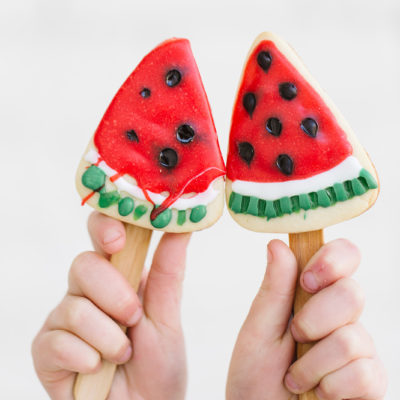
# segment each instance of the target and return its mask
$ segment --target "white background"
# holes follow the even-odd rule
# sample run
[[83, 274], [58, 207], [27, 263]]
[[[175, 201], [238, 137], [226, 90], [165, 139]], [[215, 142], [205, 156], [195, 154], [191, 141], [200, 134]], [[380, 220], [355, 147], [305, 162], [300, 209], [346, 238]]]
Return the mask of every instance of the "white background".
[[[2, 399], [45, 399], [46, 395], [34, 375], [30, 353], [30, 343], [50, 309], [61, 299], [65, 290], [69, 266], [74, 256], [91, 247], [85, 230], [89, 207], [81, 207], [74, 186], [75, 169], [86, 145], [114, 93], [144, 55], [165, 38], [176, 36], [189, 38], [212, 106], [223, 153], [226, 154], [231, 109], [244, 58], [255, 36], [263, 30], [275, 31], [289, 41], [350, 122], [375, 163], [381, 179], [381, 194], [375, 207], [361, 217], [326, 230], [326, 238], [347, 237], [357, 243], [364, 256], [357, 278], [366, 292], [367, 302], [363, 321], [373, 335], [392, 382], [387, 399], [400, 399], [398, 380], [399, 341], [399, 208], [400, 186], [399, 158], [400, 70], [400, 4], [397, 0], [331, 1], [201, 1], [92, 1], [14, 0], [0, 4], [0, 158], [1, 168], [0, 225], [1, 267], [0, 290], [0, 383]], [[238, 331], [264, 274], [266, 243], [276, 235], [252, 233], [237, 226], [226, 213], [213, 228], [194, 235], [190, 248], [183, 303], [183, 319], [186, 336], [190, 374], [188, 399], [222, 399], [230, 354]], [[151, 249], [160, 234], [155, 234]]]

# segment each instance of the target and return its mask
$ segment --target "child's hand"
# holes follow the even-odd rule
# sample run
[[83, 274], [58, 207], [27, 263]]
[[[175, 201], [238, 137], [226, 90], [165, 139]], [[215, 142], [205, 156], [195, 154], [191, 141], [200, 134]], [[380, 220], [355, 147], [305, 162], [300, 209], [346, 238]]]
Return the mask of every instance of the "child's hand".
[[[101, 357], [119, 364], [108, 399], [184, 399], [186, 386], [186, 363], [183, 336], [180, 321], [180, 309], [181, 289], [184, 272], [186, 248], [191, 234], [164, 234], [154, 255], [152, 266], [147, 279], [142, 282], [140, 299], [127, 281], [108, 261], [109, 255], [121, 251], [125, 242], [125, 231], [122, 223], [95, 212], [89, 219], [89, 230], [96, 252], [87, 252], [80, 255], [74, 260], [70, 270], [68, 292], [62, 301], [51, 313], [33, 343], [32, 350], [35, 367], [39, 378], [52, 399], [71, 399], [76, 372], [93, 373], [100, 367]], [[129, 327], [127, 335], [123, 333], [115, 321]]]
[[[363, 308], [363, 293], [354, 281], [349, 278], [358, 266], [360, 259], [359, 252], [355, 246], [346, 240], [337, 240], [327, 244], [314, 255], [301, 275], [300, 281], [303, 288], [310, 293], [316, 293], [290, 323], [296, 281], [297, 267], [294, 255], [284, 243], [275, 239], [268, 245], [268, 267], [264, 280], [241, 330], [232, 356], [227, 385], [227, 399], [266, 400], [281, 400], [296, 399], [298, 394], [314, 388], [318, 399], [327, 400], [358, 399], [382, 400], [386, 389], [386, 373], [377, 355], [371, 338], [358, 320]], [[302, 343], [319, 341], [316, 345], [297, 361], [293, 363], [295, 340]]]

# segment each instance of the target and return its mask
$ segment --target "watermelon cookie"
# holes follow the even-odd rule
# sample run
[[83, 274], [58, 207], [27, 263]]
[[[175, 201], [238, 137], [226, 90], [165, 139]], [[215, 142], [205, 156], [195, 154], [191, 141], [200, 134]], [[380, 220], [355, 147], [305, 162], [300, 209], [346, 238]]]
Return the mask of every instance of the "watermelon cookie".
[[343, 117], [312, 77], [292, 49], [281, 39], [271, 33], [264, 33], [257, 38], [250, 51], [243, 72], [233, 111], [227, 165], [227, 182], [226, 189], [229, 211], [238, 223], [251, 230], [266, 232], [302, 232], [316, 230], [356, 216], [366, 210], [375, 202], [378, 192], [378, 180], [374, 167]]
[[176, 232], [184, 232], [202, 229], [214, 223], [219, 217], [223, 208], [223, 191], [225, 168], [221, 154], [209, 104], [188, 39], [171, 39], [162, 43], [144, 58], [118, 91], [104, 115], [86, 151], [78, 169], [76, 183], [83, 204], [87, 203], [102, 212], [120, 220], [147, 228]]

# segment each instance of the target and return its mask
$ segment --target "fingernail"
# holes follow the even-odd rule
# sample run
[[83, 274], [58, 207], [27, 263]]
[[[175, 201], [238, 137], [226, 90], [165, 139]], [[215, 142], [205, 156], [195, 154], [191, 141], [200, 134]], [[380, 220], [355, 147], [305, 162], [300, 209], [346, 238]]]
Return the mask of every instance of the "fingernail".
[[319, 289], [319, 283], [315, 276], [313, 272], [309, 271], [307, 271], [303, 276], [303, 283], [306, 289], [307, 289], [313, 292]]
[[120, 238], [122, 236], [120, 232], [117, 230], [109, 230], [105, 232], [103, 238], [103, 242], [105, 245], [113, 242]]
[[294, 380], [290, 373], [288, 373], [285, 377], [285, 384], [289, 390], [295, 392], [299, 391], [300, 387], [298, 385]]
[[133, 347], [129, 346], [121, 357], [120, 360], [121, 363], [125, 363], [131, 358], [132, 352], [132, 348]]
[[134, 313], [131, 318], [127, 321], [128, 326], [132, 326], [136, 324], [141, 318], [143, 313], [142, 308], [143, 307], [139, 307]]

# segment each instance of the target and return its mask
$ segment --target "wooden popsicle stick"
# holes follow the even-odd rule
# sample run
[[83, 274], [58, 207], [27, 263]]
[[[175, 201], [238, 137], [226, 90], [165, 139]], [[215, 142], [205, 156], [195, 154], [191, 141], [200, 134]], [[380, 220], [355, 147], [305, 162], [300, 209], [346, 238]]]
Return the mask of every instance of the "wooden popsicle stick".
[[[128, 280], [136, 292], [138, 290], [147, 253], [150, 242], [152, 231], [141, 227], [130, 224], [125, 224], [126, 230], [126, 243], [124, 248], [118, 253], [114, 254], [111, 258], [111, 262]], [[103, 360], [102, 368], [95, 374], [78, 374], [74, 386], [74, 400], [105, 400], [109, 393], [117, 366], [107, 361]], [[126, 327], [120, 325], [122, 330], [126, 333]]]
[[[289, 234], [289, 245], [297, 260], [298, 266], [298, 276], [295, 299], [294, 306], [294, 313], [296, 314], [303, 306], [312, 295], [302, 289], [299, 283], [299, 278], [301, 273], [310, 259], [324, 244], [323, 235], [323, 230], [319, 230], [315, 231], [300, 233]], [[297, 358], [299, 358], [309, 350], [314, 344], [305, 344], [297, 343]], [[299, 400], [318, 400], [313, 391], [308, 392], [300, 395]]]

